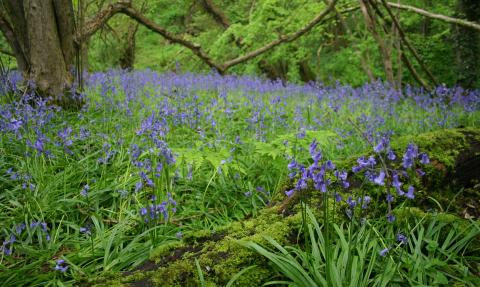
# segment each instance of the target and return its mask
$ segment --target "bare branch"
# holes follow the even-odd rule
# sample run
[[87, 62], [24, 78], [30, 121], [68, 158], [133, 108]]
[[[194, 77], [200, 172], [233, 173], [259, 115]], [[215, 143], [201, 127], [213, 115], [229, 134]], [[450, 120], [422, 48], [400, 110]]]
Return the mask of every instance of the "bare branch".
[[159, 34], [168, 40], [174, 43], [179, 44], [191, 50], [194, 54], [205, 62], [209, 66], [215, 69], [220, 73], [224, 73], [231, 67], [244, 62], [266, 52], [283, 43], [294, 41], [311, 30], [315, 26], [324, 20], [325, 16], [329, 14], [336, 4], [337, 0], [331, 0], [325, 9], [311, 21], [306, 25], [296, 32], [288, 35], [282, 36], [278, 39], [271, 42], [262, 47], [244, 55], [228, 61], [222, 64], [215, 62], [206, 52], [202, 50], [200, 45], [189, 41], [181, 37], [175, 35], [146, 17], [132, 6], [129, 1], [123, 1], [111, 4], [101, 11], [91, 20], [86, 23], [84, 28], [76, 33], [75, 41], [81, 41], [89, 37], [105, 25], [108, 20], [116, 14], [121, 13], [126, 15], [140, 23], [150, 30]]
[[431, 18], [458, 25], [474, 29], [480, 31], [480, 24], [478, 23], [473, 22], [461, 19], [450, 17], [445, 15], [432, 13], [422, 9], [412, 6], [400, 4], [389, 2], [385, 3], [390, 7], [394, 8], [408, 11], [412, 12]]
[[208, 13], [212, 15], [215, 20], [219, 23], [226, 29], [230, 26], [230, 22], [224, 13], [214, 4], [212, 0], [200, 0], [201, 3], [204, 8]]
[[306, 25], [296, 32], [286, 36], [282, 36], [278, 39], [271, 42], [264, 46], [244, 55], [228, 61], [222, 65], [225, 70], [233, 66], [246, 61], [259, 55], [264, 53], [281, 44], [287, 42], [291, 42], [297, 39], [303, 35], [309, 32], [311, 29], [322, 21], [326, 15], [328, 15], [335, 6], [337, 0], [331, 0], [327, 7], [312, 20]]
[[420, 56], [416, 50], [408, 40], [402, 28], [396, 18], [396, 17], [391, 10], [387, 4], [385, 0], [381, 0], [382, 3], [397, 29], [400, 37], [408, 49], [414, 56], [417, 61], [430, 79], [434, 84], [436, 86], [438, 86], [438, 82], [429, 69], [423, 61]]

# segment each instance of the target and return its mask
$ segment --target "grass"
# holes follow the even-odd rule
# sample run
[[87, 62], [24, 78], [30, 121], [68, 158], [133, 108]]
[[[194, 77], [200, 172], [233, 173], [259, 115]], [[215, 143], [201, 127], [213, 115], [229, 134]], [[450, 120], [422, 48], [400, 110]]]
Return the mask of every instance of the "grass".
[[[401, 94], [382, 83], [366, 84], [361, 88], [286, 85], [253, 78], [232, 76], [224, 78], [216, 75], [166, 74], [161, 75], [148, 71], [128, 73], [122, 70], [89, 75], [85, 92], [88, 104], [79, 112], [62, 111], [46, 106], [44, 102], [28, 98], [11, 102], [8, 95], [18, 91], [6, 90], [0, 100], [0, 238], [4, 241], [0, 258], [0, 280], [7, 286], [72, 285], [113, 272], [129, 270], [141, 264], [156, 247], [180, 240], [181, 235], [201, 230], [210, 229], [252, 216], [275, 198], [282, 198], [288, 176], [287, 165], [293, 157], [300, 162], [309, 159], [308, 146], [315, 137], [325, 157], [331, 159], [341, 159], [369, 152], [373, 147], [358, 134], [358, 130], [375, 142], [383, 133], [393, 133], [393, 138], [459, 126], [478, 127], [480, 120], [478, 91], [458, 98], [458, 90], [438, 91], [430, 95], [413, 88]], [[69, 268], [64, 273], [54, 269], [58, 259], [64, 259]], [[10, 87], [12, 82], [2, 78], [2, 85]], [[357, 259], [354, 269], [359, 267], [364, 257]], [[428, 281], [416, 277], [417, 284]], [[374, 248], [361, 244], [362, 248]], [[277, 246], [284, 256], [288, 255]]]

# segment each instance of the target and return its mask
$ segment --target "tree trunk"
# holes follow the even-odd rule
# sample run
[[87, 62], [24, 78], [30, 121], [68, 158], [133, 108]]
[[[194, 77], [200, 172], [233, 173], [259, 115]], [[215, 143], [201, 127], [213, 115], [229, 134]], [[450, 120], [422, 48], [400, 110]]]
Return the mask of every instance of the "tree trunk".
[[[479, 62], [480, 48], [480, 33], [472, 29], [461, 26], [456, 26], [454, 35], [456, 47], [457, 70], [458, 76], [457, 83], [462, 86], [468, 88], [473, 88], [478, 80], [480, 71], [479, 67], [480, 61]], [[457, 0], [457, 13], [458, 18], [463, 18], [473, 22], [479, 21], [480, 17], [480, 1], [476, 0]]]
[[138, 22], [131, 22], [128, 26], [127, 30], [122, 39], [123, 43], [123, 47], [119, 62], [121, 68], [129, 70], [133, 69], [135, 60], [136, 37], [136, 33], [139, 25]]
[[392, 45], [384, 39], [388, 36], [386, 34], [380, 35], [377, 28], [376, 20], [368, 4], [369, 3], [364, 0], [359, 1], [361, 10], [364, 17], [367, 28], [374, 38], [378, 45], [380, 54], [383, 64], [385, 72], [385, 77], [388, 82], [393, 84], [395, 80], [394, 75], [392, 59]]
[[[15, 39], [7, 39], [17, 59], [18, 67], [22, 72], [25, 79], [33, 81], [36, 90], [42, 97], [52, 97], [52, 103], [65, 107], [71, 107], [77, 105], [70, 91], [73, 80], [72, 72], [75, 58], [74, 25], [73, 3], [68, 0], [45, 0], [41, 1], [31, 0], [1, 0], [1, 4], [5, 7], [10, 21], [11, 29]], [[8, 27], [1, 30], [7, 30]]]

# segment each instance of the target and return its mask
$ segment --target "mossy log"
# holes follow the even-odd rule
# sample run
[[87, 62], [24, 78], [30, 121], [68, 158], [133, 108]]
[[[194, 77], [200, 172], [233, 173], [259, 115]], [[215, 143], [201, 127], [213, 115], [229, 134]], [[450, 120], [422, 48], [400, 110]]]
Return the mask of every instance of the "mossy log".
[[[201, 231], [185, 237], [182, 241], [163, 246], [152, 254], [151, 259], [134, 271], [117, 275], [112, 279], [96, 281], [96, 286], [201, 286], [195, 261], [198, 260], [207, 286], [224, 286], [238, 272], [252, 265], [257, 265], [246, 272], [235, 282], [233, 286], [260, 286], [267, 281], [275, 278], [276, 273], [269, 265], [266, 259], [240, 245], [240, 241], [253, 241], [259, 243], [266, 243], [264, 236], [268, 236], [283, 244], [296, 244], [302, 220], [295, 197], [285, 200], [277, 200], [276, 204], [266, 208], [255, 218], [233, 223], [213, 231]], [[415, 212], [409, 212], [409, 217], [421, 213], [436, 201], [433, 206], [446, 202], [454, 206], [454, 211], [461, 215], [465, 204], [471, 205], [470, 199], [476, 202], [473, 206], [478, 217], [480, 169], [480, 129], [470, 128], [458, 128], [399, 138], [392, 143], [392, 147], [399, 152], [410, 142], [416, 143], [421, 151], [428, 152], [432, 163], [425, 171], [427, 175], [422, 182], [424, 195], [418, 197], [414, 205], [421, 208], [414, 208]], [[356, 158], [346, 160], [339, 163], [346, 167], [355, 164]], [[460, 217], [445, 214], [445, 218], [461, 220]], [[470, 210], [470, 216], [475, 213]], [[459, 195], [460, 190], [464, 195]]]

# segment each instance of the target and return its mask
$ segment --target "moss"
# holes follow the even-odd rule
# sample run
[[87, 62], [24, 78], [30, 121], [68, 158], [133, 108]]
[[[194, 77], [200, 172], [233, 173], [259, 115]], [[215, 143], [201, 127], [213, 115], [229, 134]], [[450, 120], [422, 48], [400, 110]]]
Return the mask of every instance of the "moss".
[[184, 246], [184, 243], [179, 241], [178, 242], [174, 242], [163, 244], [152, 251], [150, 255], [150, 259], [153, 260], [156, 258], [162, 257], [164, 255], [168, 252], [169, 252], [175, 249], [180, 248]]
[[[261, 244], [266, 244], [265, 236], [273, 238], [281, 244], [288, 244], [291, 231], [300, 229], [301, 217], [299, 213], [285, 217], [280, 214], [278, 206], [262, 210], [258, 217], [244, 221], [232, 223], [213, 232], [209, 231], [202, 231], [188, 235], [183, 243], [174, 243], [159, 248], [152, 253], [152, 260], [162, 264], [152, 271], [138, 271], [133, 274], [116, 281], [109, 281], [122, 287], [122, 284], [148, 280], [155, 286], [200, 286], [195, 259], [197, 259], [201, 267], [207, 286], [223, 286], [237, 273], [248, 266], [257, 265], [246, 272], [235, 282], [234, 286], [259, 286], [274, 275], [265, 258], [239, 244], [240, 241], [252, 241]], [[182, 254], [180, 258], [176, 258], [166, 264], [165, 259], [174, 250], [191, 250]]]
[[431, 159], [443, 165], [447, 168], [453, 168], [457, 157], [460, 152], [468, 147], [467, 139], [464, 133], [471, 132], [478, 134], [478, 129], [448, 129], [446, 130], [442, 130], [415, 135], [404, 136], [397, 139], [392, 143], [392, 149], [402, 152], [409, 143], [415, 143], [421, 151], [427, 151]]

